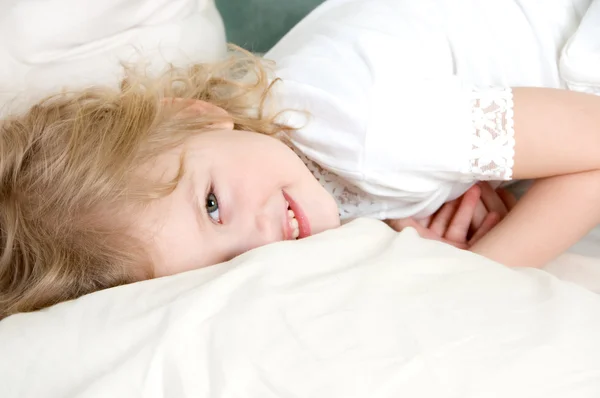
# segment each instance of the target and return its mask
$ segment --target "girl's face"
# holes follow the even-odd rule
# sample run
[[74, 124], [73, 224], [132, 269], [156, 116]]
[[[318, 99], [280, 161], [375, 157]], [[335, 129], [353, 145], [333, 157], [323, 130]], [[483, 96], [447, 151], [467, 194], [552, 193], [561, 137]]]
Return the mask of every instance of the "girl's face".
[[224, 262], [253, 248], [280, 241], [306, 237], [340, 225], [336, 203], [314, 177], [294, 152], [278, 140], [264, 135], [244, 131], [225, 130], [205, 132], [191, 138], [183, 145], [159, 157], [150, 170], [151, 175], [162, 181], [167, 181], [177, 175], [183, 154], [184, 173], [177, 187], [172, 194], [152, 202], [136, 220], [136, 230], [150, 245], [156, 276], [165, 276]]

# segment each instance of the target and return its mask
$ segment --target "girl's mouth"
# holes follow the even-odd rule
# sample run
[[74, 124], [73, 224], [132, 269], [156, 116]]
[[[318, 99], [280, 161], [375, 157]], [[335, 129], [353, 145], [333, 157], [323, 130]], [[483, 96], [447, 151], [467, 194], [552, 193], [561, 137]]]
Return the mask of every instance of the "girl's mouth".
[[283, 192], [284, 197], [287, 204], [287, 215], [289, 222], [291, 230], [291, 239], [301, 239], [310, 236], [310, 224], [305, 214], [299, 204], [292, 199], [287, 193]]

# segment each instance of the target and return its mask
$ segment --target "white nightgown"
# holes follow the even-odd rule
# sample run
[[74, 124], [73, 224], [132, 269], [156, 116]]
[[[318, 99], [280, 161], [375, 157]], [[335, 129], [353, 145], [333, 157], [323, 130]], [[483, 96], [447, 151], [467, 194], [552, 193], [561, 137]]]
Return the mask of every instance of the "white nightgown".
[[300, 129], [285, 137], [316, 177], [337, 201], [342, 220], [359, 217], [398, 218], [431, 215], [444, 203], [461, 195], [473, 184], [481, 180], [511, 180], [515, 144], [512, 91], [509, 87], [522, 86], [563, 87], [557, 60], [561, 48], [577, 26], [590, 0], [557, 0], [540, 5], [537, 0], [418, 0], [329, 0], [294, 28], [266, 57], [276, 61], [275, 73], [282, 81], [276, 84], [274, 97], [281, 109], [307, 110], [310, 116], [296, 112], [283, 112], [282, 121]]

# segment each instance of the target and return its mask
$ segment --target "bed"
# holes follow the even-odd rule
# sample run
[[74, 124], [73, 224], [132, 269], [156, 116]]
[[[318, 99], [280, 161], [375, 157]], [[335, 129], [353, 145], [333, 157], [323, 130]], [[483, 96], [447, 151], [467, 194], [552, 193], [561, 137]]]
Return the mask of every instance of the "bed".
[[[600, 396], [600, 228], [543, 270], [510, 269], [476, 255], [418, 237], [412, 229], [397, 234], [379, 221], [359, 219], [334, 230], [296, 242], [283, 242], [256, 249], [226, 263], [209, 268], [103, 291], [35, 313], [16, 315], [0, 322], [0, 398], [104, 397], [324, 397], [459, 397], [588, 398]], [[144, 46], [134, 39], [104, 48], [105, 53], [118, 58], [132, 43], [158, 55], [154, 60], [156, 69], [168, 62], [217, 59], [225, 49], [222, 23], [211, 1], [111, 1], [102, 15], [123, 15], [123, 5], [137, 6], [135, 14], [147, 18], [123, 25], [108, 34], [112, 39], [142, 26], [164, 32], [155, 36], [143, 34]], [[6, 95], [27, 91], [19, 105], [60, 84], [115, 83], [114, 67], [91, 73], [103, 52], [89, 42], [68, 44], [78, 48], [77, 57], [58, 58], [32, 66], [31, 58], [19, 58], [9, 49], [6, 34], [0, 38], [0, 58], [21, 74], [19, 79], [0, 79]], [[559, 70], [569, 88], [590, 91], [600, 88], [600, 81], [591, 64], [600, 70], [599, 52], [600, 0], [595, 0], [588, 9], [589, 2], [563, 2], [583, 17], [564, 47]], [[47, 80], [58, 72], [57, 65], [72, 70], [77, 79]], [[0, 11], [0, 27], [15, 22], [20, 13]], [[159, 50], [168, 36], [168, 47], [184, 49], [171, 59]], [[184, 26], [213, 39], [189, 41]], [[71, 0], [51, 0], [75, 7]], [[21, 1], [23, 8], [39, 2]]]

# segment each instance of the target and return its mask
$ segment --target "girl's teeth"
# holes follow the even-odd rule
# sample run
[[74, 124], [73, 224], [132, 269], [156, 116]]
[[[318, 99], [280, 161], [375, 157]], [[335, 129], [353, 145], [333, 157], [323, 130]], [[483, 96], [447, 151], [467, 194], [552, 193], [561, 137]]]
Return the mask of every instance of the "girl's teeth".
[[293, 231], [292, 234], [292, 238], [296, 240], [299, 236], [299, 225], [298, 221], [295, 217], [295, 213], [290, 209], [288, 211], [288, 216], [290, 220], [289, 222], [291, 227]]
[[299, 229], [299, 224], [297, 220], [298, 219], [293, 218], [292, 220], [291, 218], [290, 225], [295, 229]]

